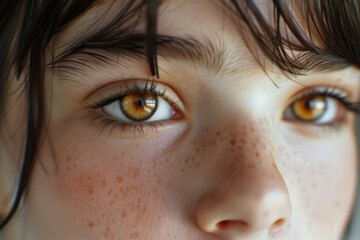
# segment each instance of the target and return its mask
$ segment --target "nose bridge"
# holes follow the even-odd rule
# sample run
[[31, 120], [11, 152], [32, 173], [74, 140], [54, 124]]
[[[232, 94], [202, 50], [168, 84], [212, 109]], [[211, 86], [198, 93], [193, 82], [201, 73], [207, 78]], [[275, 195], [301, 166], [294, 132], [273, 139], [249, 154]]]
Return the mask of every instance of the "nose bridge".
[[230, 191], [234, 191], [234, 185], [238, 192], [250, 188], [253, 194], [260, 195], [267, 189], [282, 190], [286, 190], [285, 182], [277, 166], [277, 162], [280, 157], [276, 147], [276, 142], [269, 125], [265, 120], [250, 121], [239, 127], [234, 126], [229, 128], [229, 131], [223, 131], [225, 141], [221, 143], [216, 151], [222, 151], [222, 157], [221, 161], [222, 167], [222, 174], [220, 182], [227, 182], [226, 186], [232, 186]]
[[[271, 131], [271, 129], [267, 121], [263, 119], [260, 120], [250, 121], [237, 125], [230, 125], [222, 131], [222, 140], [216, 151], [222, 151], [224, 157], [223, 162], [231, 167], [228, 169], [234, 171], [240, 167], [240, 169], [273, 166], [277, 158], [277, 153], [275, 145], [274, 136]], [[231, 172], [227, 172], [227, 174], [231, 174]]]

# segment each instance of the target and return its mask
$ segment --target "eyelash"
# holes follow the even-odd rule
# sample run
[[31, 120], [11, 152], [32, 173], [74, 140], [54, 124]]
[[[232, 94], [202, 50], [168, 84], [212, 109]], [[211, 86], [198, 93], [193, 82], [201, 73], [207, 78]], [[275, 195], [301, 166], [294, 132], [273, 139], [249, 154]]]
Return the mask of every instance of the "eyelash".
[[314, 96], [320, 96], [333, 98], [340, 102], [346, 109], [357, 114], [360, 114], [360, 102], [351, 102], [351, 94], [342, 90], [338, 88], [330, 87], [316, 87], [305, 90], [292, 102], [299, 100], [303, 98]]
[[121, 99], [126, 96], [130, 94], [139, 94], [150, 93], [154, 95], [154, 96], [161, 97], [165, 100], [172, 106], [176, 106], [177, 102], [171, 101], [167, 95], [166, 94], [166, 89], [162, 89], [162, 91], [158, 88], [156, 83], [152, 81], [150, 82], [144, 82], [146, 83], [142, 85], [144, 86], [139, 86], [139, 84], [133, 84], [129, 87], [130, 86], [126, 85], [127, 90], [116, 94], [101, 100], [93, 105], [93, 107], [97, 108], [101, 108], [113, 102]]
[[[172, 101], [166, 94], [166, 89], [163, 88], [159, 89], [156, 82], [152, 81], [146, 81], [145, 83], [140, 85], [136, 83], [130, 85], [126, 85], [126, 91], [121, 92], [99, 100], [87, 106], [91, 109], [98, 110], [109, 104], [119, 100], [126, 96], [130, 94], [139, 94], [150, 93], [157, 97], [161, 97], [172, 107], [177, 111], [179, 111], [178, 102], [176, 101]], [[121, 133], [125, 133], [127, 131], [133, 131], [133, 133], [138, 133], [144, 136], [144, 132], [146, 129], [150, 129], [155, 132], [164, 124], [159, 121], [149, 122], [143, 123], [139, 122], [135, 123], [123, 122], [104, 116], [104, 114], [100, 114], [95, 112], [90, 112], [89, 115], [90, 119], [94, 122], [100, 122], [101, 132], [109, 131], [111, 133], [115, 130], [119, 129]]]

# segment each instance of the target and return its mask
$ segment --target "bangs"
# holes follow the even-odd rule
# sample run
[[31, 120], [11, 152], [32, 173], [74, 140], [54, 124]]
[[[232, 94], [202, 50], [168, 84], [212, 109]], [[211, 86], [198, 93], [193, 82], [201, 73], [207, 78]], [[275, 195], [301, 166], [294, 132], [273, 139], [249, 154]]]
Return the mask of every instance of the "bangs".
[[[246, 28], [251, 34], [251, 40], [244, 38], [247, 43], [254, 40], [265, 56], [278, 66], [282, 70], [291, 74], [300, 74], [304, 71], [316, 68], [321, 68], [321, 70], [332, 70], [341, 69], [351, 65], [359, 66], [360, 62], [359, 54], [360, 42], [360, 32], [359, 5], [358, 1], [350, 0], [312, 0], [289, 1], [278, 0], [268, 1], [270, 13], [264, 14], [263, 8], [253, 0], [232, 0], [231, 3], [226, 4], [227, 8], [239, 19], [239, 30], [243, 33], [244, 29], [240, 27], [245, 24]], [[256, 54], [253, 55], [257, 58]]]

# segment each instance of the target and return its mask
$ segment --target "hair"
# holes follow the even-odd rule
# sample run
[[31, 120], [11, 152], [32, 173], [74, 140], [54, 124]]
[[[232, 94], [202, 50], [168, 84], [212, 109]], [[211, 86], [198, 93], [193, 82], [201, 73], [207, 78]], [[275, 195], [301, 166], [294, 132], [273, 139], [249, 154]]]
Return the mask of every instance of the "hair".
[[[246, 41], [244, 32], [248, 31], [263, 54], [284, 72], [293, 75], [301, 74], [308, 69], [319, 67], [327, 69], [342, 68], [349, 66], [360, 66], [360, 0], [309, 0], [295, 1], [299, 8], [290, 5], [290, 1], [272, 0], [270, 19], [267, 18], [255, 0], [237, 0], [225, 1], [217, 0], [218, 4], [231, 14], [239, 27], [239, 31]], [[36, 161], [36, 154], [44, 129], [44, 72], [46, 67], [44, 63], [44, 50], [56, 34], [64, 30], [77, 18], [100, 2], [99, 0], [26, 0], [21, 1], [3, 0], [0, 3], [0, 63], [0, 120], [5, 116], [6, 90], [10, 80], [14, 78], [20, 81], [20, 75], [24, 73], [25, 77], [23, 85], [27, 100], [27, 123], [26, 142], [17, 189], [10, 209], [0, 220], [0, 231], [11, 220], [21, 204], [30, 181], [32, 169]], [[66, 49], [63, 56], [80, 51], [80, 44], [85, 44], [89, 48], [98, 48], [107, 40], [112, 39], [116, 44], [118, 51], [133, 51], [147, 60], [151, 75], [159, 77], [157, 62], [157, 45], [162, 38], [157, 33], [157, 11], [161, 4], [161, 0], [127, 0], [119, 10], [117, 16], [94, 35], [92, 39], [79, 39], [79, 44]], [[145, 33], [135, 34], [132, 30], [141, 16], [146, 23]], [[55, 66], [57, 59], [54, 55], [50, 65]], [[253, 50], [253, 56], [261, 62], [257, 57], [257, 51]], [[116, 34], [110, 33], [112, 29], [117, 29]]]

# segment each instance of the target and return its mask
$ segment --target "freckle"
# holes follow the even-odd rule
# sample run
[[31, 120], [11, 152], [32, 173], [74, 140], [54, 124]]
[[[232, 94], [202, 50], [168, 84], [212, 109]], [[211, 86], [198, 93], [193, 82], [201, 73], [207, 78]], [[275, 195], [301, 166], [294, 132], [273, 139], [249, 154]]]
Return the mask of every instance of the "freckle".
[[109, 197], [111, 195], [113, 190], [111, 189], [109, 189], [107, 193]]
[[248, 166], [250, 168], [256, 168], [256, 164], [254, 163], [249, 163]]
[[139, 233], [138, 232], [134, 232], [130, 234], [130, 238], [133, 239], [137, 239], [139, 237]]
[[159, 177], [157, 177], [157, 183], [160, 184], [161, 182], [161, 178]]
[[180, 171], [183, 172], [185, 171], [183, 167]]
[[106, 180], [104, 178], [102, 181], [102, 187], [105, 187], [106, 185]]
[[256, 156], [259, 157], [260, 156], [259, 152], [256, 152]]
[[108, 226], [107, 225], [106, 230], [104, 234], [105, 237], [108, 238], [110, 233], [109, 230], [110, 232], [110, 227]]
[[121, 218], [124, 219], [127, 217], [127, 213], [124, 211], [122, 211], [121, 214]]
[[221, 134], [220, 131], [217, 131], [216, 134], [218, 136], [222, 135]]
[[89, 195], [90, 194], [93, 194], [94, 191], [91, 185], [88, 190]]
[[91, 221], [86, 225], [90, 228], [93, 228], [95, 225], [95, 223]]
[[247, 143], [247, 141], [245, 139], [241, 138], [240, 141], [241, 144], [246, 145]]
[[123, 177], [119, 175], [117, 177], [117, 181], [120, 185], [123, 181]]
[[235, 139], [231, 139], [230, 142], [231, 145], [234, 146], [236, 145], [236, 140]]

